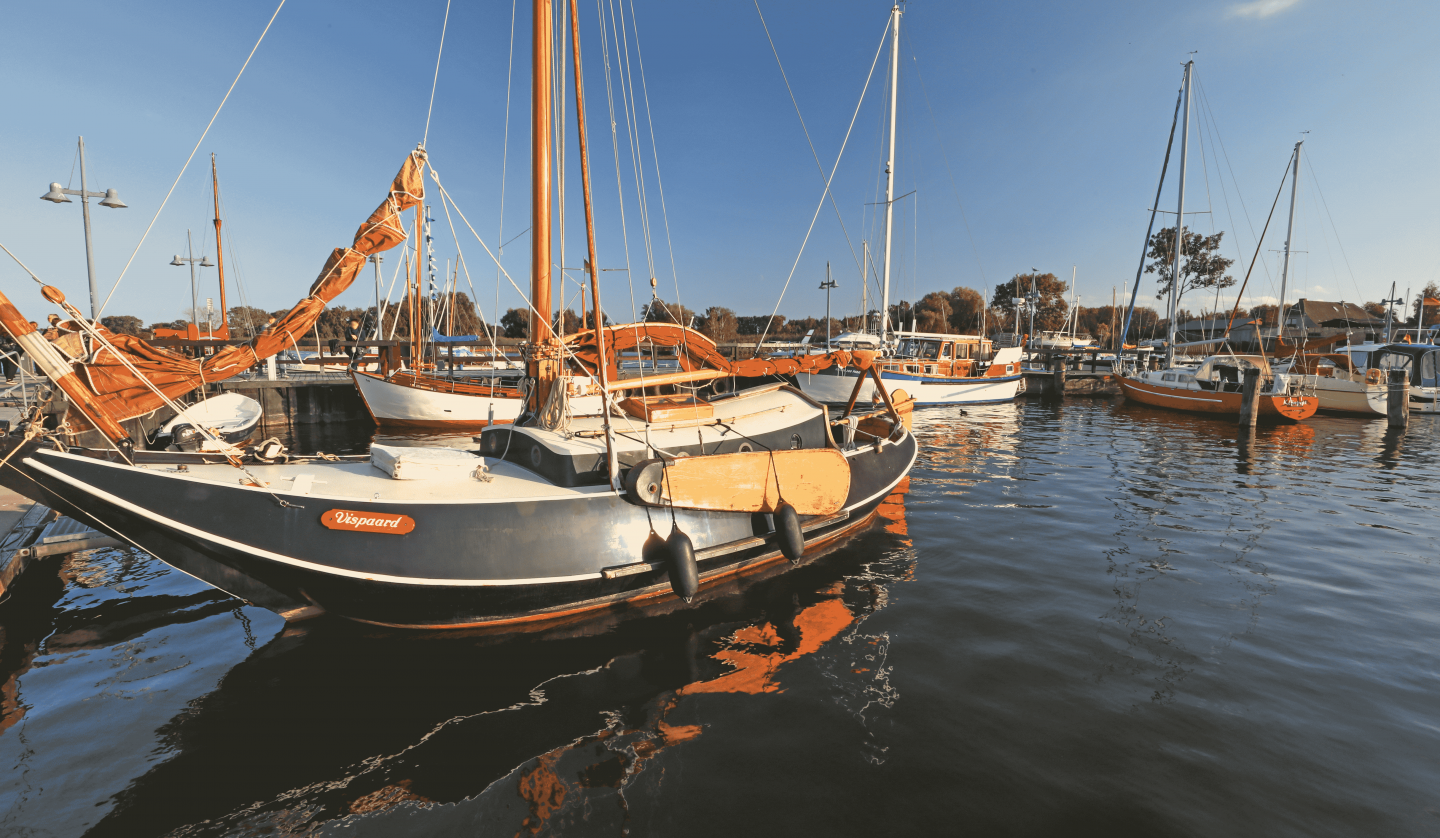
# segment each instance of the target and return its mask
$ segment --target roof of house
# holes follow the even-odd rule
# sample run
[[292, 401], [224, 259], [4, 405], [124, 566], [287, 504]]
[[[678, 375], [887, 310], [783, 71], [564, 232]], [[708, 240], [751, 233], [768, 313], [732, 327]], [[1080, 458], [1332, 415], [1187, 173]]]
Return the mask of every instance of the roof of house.
[[1316, 301], [1302, 298], [1298, 302], [1299, 308], [1307, 319], [1318, 325], [1327, 326], [1344, 326], [1379, 325], [1384, 323], [1384, 317], [1378, 318], [1355, 303]]

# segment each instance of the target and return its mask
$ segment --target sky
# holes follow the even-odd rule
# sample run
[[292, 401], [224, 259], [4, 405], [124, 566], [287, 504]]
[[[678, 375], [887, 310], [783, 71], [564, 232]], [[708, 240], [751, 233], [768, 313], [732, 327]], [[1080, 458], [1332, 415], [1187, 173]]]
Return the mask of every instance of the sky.
[[[913, 0], [902, 7], [891, 301], [962, 286], [985, 290], [1031, 268], [1075, 278], [1081, 305], [1104, 305], [1134, 282], [1185, 60], [1196, 60], [1186, 199], [1187, 224], [1200, 232], [1226, 231], [1223, 250], [1242, 278], [1296, 140], [1305, 138], [1289, 297], [1367, 302], [1440, 280], [1433, 246], [1440, 178], [1430, 147], [1440, 125], [1431, 56], [1440, 3], [1271, 0], [1174, 4], [1030, 2], [990, 4]], [[79, 189], [76, 137], [84, 135], [89, 190], [117, 189], [128, 209], [92, 208], [96, 277], [106, 314], [133, 314], [148, 323], [179, 318], [190, 305], [189, 270], [168, 264], [193, 235], [195, 253], [214, 256], [209, 154], [219, 162], [230, 303], [285, 310], [304, 295], [332, 248], [347, 246], [406, 156], [424, 137], [433, 81], [427, 151], [455, 205], [490, 249], [520, 233], [499, 258], [516, 284], [529, 285], [529, 6], [456, 0], [405, 3], [286, 1], [159, 216], [155, 215], [279, 1], [101, 3], [77, 1], [12, 6], [0, 37], [0, 98], [8, 129], [0, 134], [0, 241], [85, 311], [88, 296], [80, 205], [37, 201], [52, 180]], [[862, 240], [883, 263], [881, 230], [889, 2], [884, 0], [766, 1], [755, 3], [580, 0], [581, 39], [603, 301], [611, 318], [622, 321], [649, 299], [651, 275], [662, 298], [698, 310], [722, 305], [742, 314], [822, 315], [827, 261], [837, 284], [831, 303], [835, 316], [860, 312]], [[486, 319], [523, 302], [452, 208], [456, 237], [432, 188], [436, 269], [465, 262], [460, 290], [474, 289]], [[584, 247], [572, 97], [567, 81], [567, 233], [554, 262], [580, 266]], [[1290, 188], [1287, 183], [1245, 295], [1247, 304], [1275, 300]], [[53, 308], [9, 259], [0, 265], [0, 289], [37, 321]], [[376, 285], [368, 271], [336, 304], [373, 305]], [[1178, 146], [1159, 204], [1174, 212]], [[217, 296], [214, 269], [201, 270], [200, 302]], [[1155, 279], [1144, 276], [1140, 300], [1154, 305]], [[399, 250], [385, 260], [383, 285], [390, 286]], [[1213, 295], [1184, 307], [1214, 307]]]

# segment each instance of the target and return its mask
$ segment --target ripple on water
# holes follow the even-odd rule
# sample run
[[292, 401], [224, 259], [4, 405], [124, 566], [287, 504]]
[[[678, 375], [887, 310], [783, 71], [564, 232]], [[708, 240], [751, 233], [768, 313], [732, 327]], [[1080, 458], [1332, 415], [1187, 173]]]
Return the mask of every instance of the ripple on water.
[[[598, 623], [541, 638], [395, 634], [322, 622], [286, 631], [274, 615], [244, 607], [147, 557], [119, 549], [80, 554], [32, 579], [0, 613], [0, 747], [12, 768], [0, 797], [0, 833], [72, 835], [321, 833], [337, 835], [484, 834], [890, 834], [901, 830], [975, 834], [1424, 835], [1440, 830], [1440, 643], [1436, 500], [1440, 434], [1429, 416], [1397, 436], [1377, 422], [1330, 418], [1242, 435], [1231, 425], [1102, 399], [918, 411], [915, 431], [924, 446], [907, 491], [888, 499], [876, 527], [811, 567], [750, 583], [695, 607], [618, 624]], [[364, 449], [372, 429], [313, 429], [297, 446], [333, 451]], [[459, 438], [383, 438], [388, 444], [470, 444]]]

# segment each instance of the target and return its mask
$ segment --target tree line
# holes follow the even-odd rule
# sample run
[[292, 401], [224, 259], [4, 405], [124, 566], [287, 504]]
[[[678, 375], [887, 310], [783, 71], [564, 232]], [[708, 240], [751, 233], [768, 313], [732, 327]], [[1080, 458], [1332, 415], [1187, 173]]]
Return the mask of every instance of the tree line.
[[[1030, 333], [1033, 300], [1033, 331], [1058, 331], [1070, 322], [1069, 285], [1052, 273], [1016, 273], [1010, 280], [996, 285], [988, 303], [980, 292], [964, 286], [930, 292], [913, 303], [903, 299], [888, 308], [890, 329], [947, 334]], [[828, 325], [824, 317], [787, 318], [782, 315], [740, 315], [728, 307], [712, 306], [701, 312], [656, 297], [638, 310], [640, 321], [677, 323], [697, 329], [718, 343], [753, 342], [760, 339], [797, 340], [809, 333], [822, 340]], [[1208, 316], [1229, 316], [1230, 308], [1196, 314], [1184, 306], [1187, 293], [1213, 293], [1233, 287], [1237, 280], [1228, 272], [1235, 261], [1219, 255], [1224, 231], [1207, 236], [1184, 229], [1177, 286], [1177, 321], [1184, 322]], [[494, 325], [485, 322], [466, 293], [457, 291], [450, 302], [421, 299], [426, 319], [444, 334], [519, 339], [529, 338], [530, 315], [527, 308], [509, 308]], [[1145, 273], [1156, 277], [1156, 300], [1167, 299], [1177, 279], [1174, 252], [1176, 233], [1173, 226], [1154, 233], [1146, 250]], [[1089, 335], [1110, 347], [1113, 335], [1123, 329], [1126, 299], [1115, 305], [1074, 307], [1075, 333]], [[349, 321], [359, 320], [366, 335], [373, 335], [373, 308], [330, 307], [321, 314], [314, 331], [322, 341], [343, 338]], [[227, 316], [232, 338], [249, 338], [288, 312], [241, 306], [230, 309]], [[1440, 288], [1433, 281], [1425, 286], [1408, 306], [1409, 317], [1395, 319], [1399, 328], [1440, 324], [1440, 305], [1424, 306], [1423, 300], [1440, 300]], [[408, 339], [411, 335], [409, 300], [387, 306], [378, 338]], [[1136, 305], [1131, 321], [1130, 342], [1159, 336], [1164, 319], [1154, 307]], [[872, 310], [861, 316], [830, 318], [828, 328], [836, 336], [847, 330], [879, 330], [880, 311]], [[584, 323], [577, 312], [567, 309], [554, 315], [552, 327], [567, 335], [594, 323], [594, 312], [587, 312]], [[115, 332], [144, 335], [143, 321], [130, 315], [102, 317], [105, 326]], [[1275, 305], [1257, 305], [1243, 312], [1244, 318], [1273, 326], [1279, 319]], [[1377, 318], [1386, 315], [1383, 304], [1371, 301], [1362, 307]], [[184, 328], [189, 321], [150, 323], [150, 328]]]

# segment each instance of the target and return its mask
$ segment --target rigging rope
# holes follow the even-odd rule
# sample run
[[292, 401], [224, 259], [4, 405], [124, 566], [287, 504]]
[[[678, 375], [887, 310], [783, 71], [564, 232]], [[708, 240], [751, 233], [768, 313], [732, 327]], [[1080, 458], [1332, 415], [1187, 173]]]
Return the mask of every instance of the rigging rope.
[[635, 39], [637, 62], [640, 66], [640, 76], [648, 126], [649, 130], [657, 184], [662, 210], [662, 221], [665, 229], [667, 249], [669, 253], [672, 270], [672, 276], [676, 292], [677, 307], [683, 312], [678, 276], [668, 220], [668, 215], [658, 157], [658, 148], [654, 133], [654, 122], [648, 97], [648, 91], [633, 0], [631, 0], [631, 25], [635, 32]]
[[[763, 28], [795, 111], [813, 158], [826, 189], [825, 195], [828, 197], [837, 217], [856, 266], [860, 268], [860, 259], [856, 253], [833, 195], [829, 189], [830, 181], [825, 178], [825, 173], [792, 89], [762, 11], [757, 0], [753, 0]], [[885, 35], [889, 33], [891, 19], [887, 18], [887, 24], [882, 36], [882, 49]]]
[[1182, 89], [1177, 95], [1177, 99], [1165, 155], [1162, 164], [1162, 169], [1152, 208], [1152, 213], [1145, 238], [1129, 305], [1127, 309], [1125, 321], [1118, 346], [1117, 352], [1123, 351], [1133, 315], [1147, 252], [1149, 248], [1155, 220], [1158, 213], [1159, 202], [1170, 157], [1181, 104], [1184, 95], [1182, 82]]
[[444, 18], [442, 22], [442, 29], [434, 76], [432, 80], [432, 88], [427, 109], [427, 114], [421, 146], [425, 146], [428, 140], [428, 132], [430, 125], [436, 89], [438, 85], [438, 76], [443, 49], [450, 8], [450, 0], [447, 0]]
[[835, 162], [825, 183], [825, 189], [814, 213], [796, 258], [791, 268], [776, 304], [756, 345], [755, 355], [758, 356], [766, 336], [801, 259], [820, 212], [825, 204], [826, 198], [829, 194], [830, 186], [846, 148], [865, 97], [879, 58], [884, 46], [884, 35], [874, 57], [857, 105], [851, 119]]
[[638, 312], [636, 308], [632, 266], [628, 244], [628, 225], [626, 218], [623, 184], [620, 165], [618, 133], [616, 129], [616, 121], [609, 42], [607, 35], [605, 10], [603, 0], [597, 0], [597, 12], [599, 16], [602, 33], [601, 41], [609, 122], [612, 136], [612, 146], [617, 183], [617, 195], [622, 235], [622, 245], [625, 256], [627, 280], [632, 311], [632, 322], [638, 320]]
[[280, 0], [279, 4], [246, 59], [194, 147], [143, 234], [114, 284], [96, 314], [96, 320], [100, 317], [125, 275], [184, 174], [203, 140], [214, 123], [254, 55], [287, 0]]

